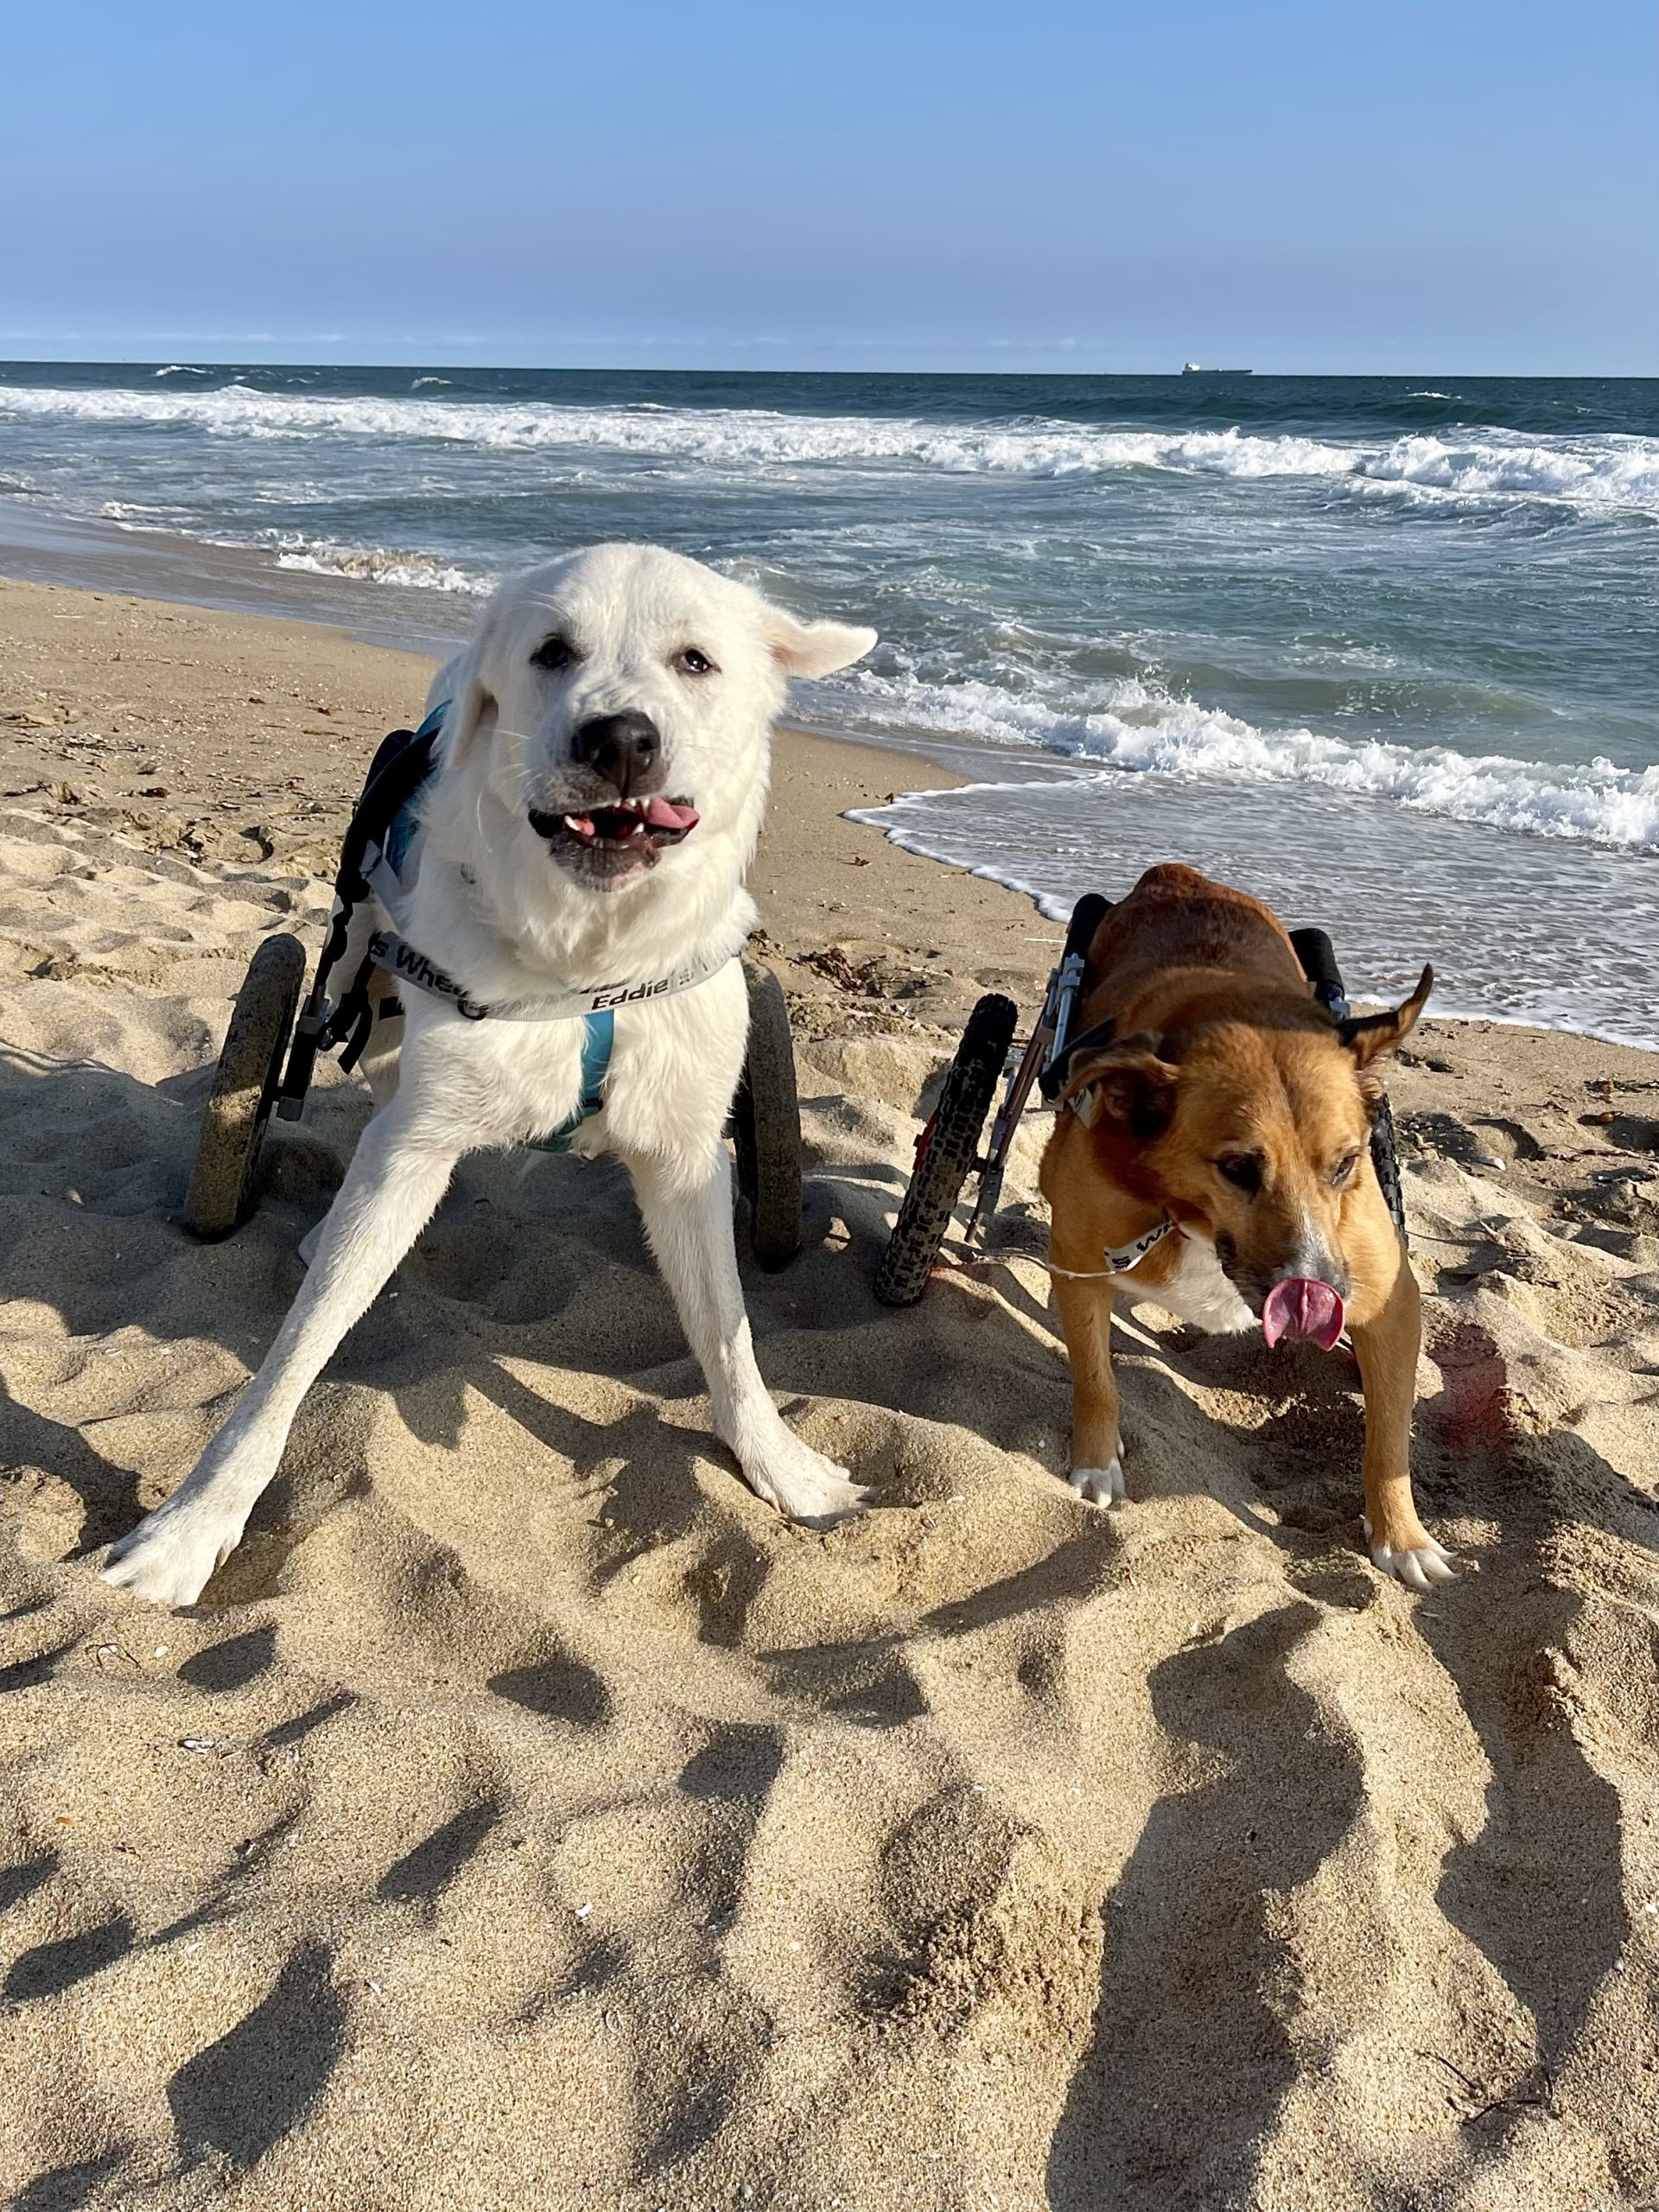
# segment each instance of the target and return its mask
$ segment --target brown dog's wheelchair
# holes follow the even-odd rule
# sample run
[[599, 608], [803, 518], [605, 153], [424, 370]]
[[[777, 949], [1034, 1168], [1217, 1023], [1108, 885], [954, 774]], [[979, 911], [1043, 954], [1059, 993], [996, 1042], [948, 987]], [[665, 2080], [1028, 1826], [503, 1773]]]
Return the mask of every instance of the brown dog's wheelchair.
[[[1099, 893], [1088, 893], [1074, 907], [1059, 963], [1050, 976], [1039, 1019], [1007, 1084], [982, 1155], [980, 1137], [1013, 1045], [1019, 1012], [1012, 1000], [995, 993], [980, 998], [973, 1011], [931, 1116], [917, 1141], [915, 1166], [875, 1279], [875, 1294], [886, 1304], [905, 1306], [919, 1300], [939, 1255], [965, 1182], [976, 1172], [979, 1186], [964, 1237], [969, 1245], [995, 1212], [1014, 1132], [1034, 1085], [1050, 1103], [1064, 1090], [1069, 1065], [1078, 1050], [1109, 1041], [1109, 1020], [1074, 1036], [1071, 1026], [1083, 987], [1088, 949], [1111, 903]], [[1291, 931], [1291, 942], [1319, 1002], [1338, 1021], [1349, 1018], [1349, 1004], [1330, 938], [1318, 928]], [[1370, 1153], [1378, 1183], [1402, 1239], [1406, 1223], [1391, 1109], [1384, 1095], [1371, 1120]]]

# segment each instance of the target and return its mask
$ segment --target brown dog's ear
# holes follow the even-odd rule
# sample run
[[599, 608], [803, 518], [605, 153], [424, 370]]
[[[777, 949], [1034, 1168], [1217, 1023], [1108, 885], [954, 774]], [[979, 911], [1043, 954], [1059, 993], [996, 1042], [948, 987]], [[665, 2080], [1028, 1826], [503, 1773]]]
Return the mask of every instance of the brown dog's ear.
[[1396, 1047], [1415, 1026], [1429, 997], [1434, 980], [1432, 966], [1426, 966], [1412, 995], [1397, 1007], [1375, 1014], [1347, 1019], [1338, 1026], [1341, 1043], [1354, 1054], [1357, 1065], [1362, 1071], [1376, 1058]]
[[1090, 1127], [1103, 1119], [1141, 1141], [1150, 1141], [1166, 1130], [1174, 1115], [1179, 1069], [1159, 1056], [1163, 1039], [1151, 1032], [1141, 1032], [1117, 1041], [1103, 1052], [1088, 1056], [1073, 1071], [1056, 1105], [1061, 1109], [1077, 1101], [1078, 1116]]

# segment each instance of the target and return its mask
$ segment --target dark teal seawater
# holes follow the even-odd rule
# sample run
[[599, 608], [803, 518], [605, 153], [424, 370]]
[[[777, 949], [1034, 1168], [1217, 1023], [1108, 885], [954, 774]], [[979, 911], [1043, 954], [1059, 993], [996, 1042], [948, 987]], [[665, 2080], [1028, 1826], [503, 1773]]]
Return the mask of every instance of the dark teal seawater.
[[1659, 951], [1659, 380], [874, 377], [195, 367], [178, 365], [0, 367], [0, 487], [29, 511], [249, 547], [267, 566], [272, 603], [321, 575], [383, 603], [442, 607], [463, 627], [473, 594], [511, 568], [600, 537], [654, 538], [734, 570], [799, 606], [874, 621], [883, 640], [869, 664], [802, 696], [816, 723], [988, 748], [987, 790], [908, 804], [886, 824], [912, 844], [989, 868], [1061, 906], [1092, 881], [1119, 885], [1148, 861], [1178, 852], [1345, 931], [1360, 982], [1390, 984], [1433, 954], [1454, 1004], [1655, 1038], [1643, 985]]

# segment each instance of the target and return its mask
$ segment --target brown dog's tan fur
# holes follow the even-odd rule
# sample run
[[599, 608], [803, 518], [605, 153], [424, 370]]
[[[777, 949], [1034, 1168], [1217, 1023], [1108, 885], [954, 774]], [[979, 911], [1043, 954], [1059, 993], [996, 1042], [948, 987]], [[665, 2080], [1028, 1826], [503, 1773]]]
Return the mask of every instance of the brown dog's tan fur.
[[[1051, 1264], [1073, 1374], [1072, 1479], [1085, 1495], [1122, 1494], [1118, 1398], [1110, 1363], [1110, 1312], [1119, 1289], [1222, 1328], [1251, 1325], [1274, 1282], [1287, 1276], [1318, 1276], [1342, 1293], [1366, 1403], [1363, 1488], [1373, 1559], [1416, 1587], [1449, 1571], [1414, 1510], [1409, 1475], [1409, 1441], [1421, 1331], [1418, 1289], [1370, 1162], [1369, 1117], [1381, 1090], [1369, 1066], [1413, 1028], [1433, 983], [1430, 970], [1400, 1008], [1340, 1027], [1315, 1001], [1285, 930], [1264, 905], [1181, 865], [1154, 868], [1103, 919], [1089, 950], [1084, 994], [1072, 1033], [1112, 1019], [1113, 1041], [1073, 1062], [1063, 1105], [1092, 1093], [1091, 1119], [1062, 1109], [1043, 1159], [1040, 1183], [1052, 1211]], [[1127, 1246], [1167, 1216], [1180, 1227], [1122, 1277], [1103, 1276], [1103, 1254]]]

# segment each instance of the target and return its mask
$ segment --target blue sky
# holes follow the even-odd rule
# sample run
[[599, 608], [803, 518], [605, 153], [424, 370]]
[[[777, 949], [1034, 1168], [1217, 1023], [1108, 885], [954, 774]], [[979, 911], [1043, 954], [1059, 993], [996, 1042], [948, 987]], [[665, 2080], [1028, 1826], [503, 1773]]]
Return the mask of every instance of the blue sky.
[[283, 0], [273, 6], [16, 0], [6, 10], [0, 355], [54, 357], [753, 366], [1160, 370], [1192, 358], [1288, 371], [1650, 373], [1659, 363], [1659, 100], [1649, 0], [953, 0], [565, 4]]

